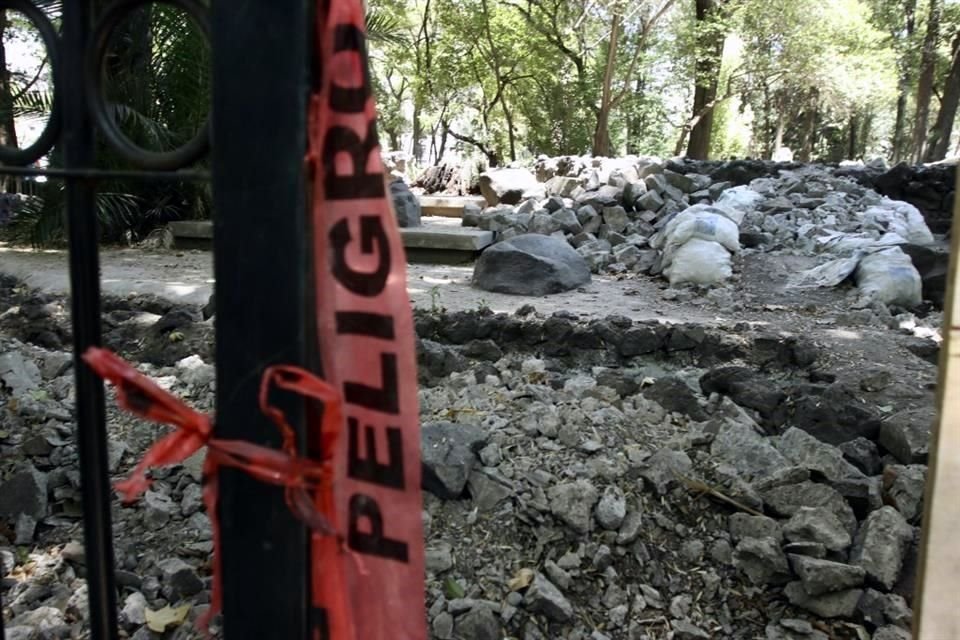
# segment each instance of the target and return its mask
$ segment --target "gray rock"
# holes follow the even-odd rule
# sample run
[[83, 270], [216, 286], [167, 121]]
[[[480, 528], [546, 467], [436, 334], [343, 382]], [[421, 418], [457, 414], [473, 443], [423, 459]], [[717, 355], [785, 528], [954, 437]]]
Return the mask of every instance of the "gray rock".
[[838, 552], [846, 550], [852, 544], [852, 539], [847, 529], [834, 512], [827, 508], [821, 507], [800, 507], [783, 527], [784, 535], [789, 542], [812, 542], [819, 543], [831, 551]]
[[639, 263], [642, 257], [642, 251], [632, 244], [622, 244], [614, 250], [613, 255], [615, 260], [629, 268]]
[[9, 477], [0, 487], [0, 517], [16, 517], [21, 514], [25, 514], [39, 521], [45, 517], [48, 509], [47, 480], [46, 475], [42, 473], [32, 466], [28, 465]]
[[452, 568], [454, 564], [453, 555], [453, 549], [451, 543], [444, 541], [440, 541], [426, 545], [425, 552], [425, 565], [428, 571], [435, 573], [442, 573]]
[[482, 209], [474, 203], [468, 203], [464, 205], [462, 216], [462, 226], [467, 227], [477, 227], [479, 226], [482, 213]]
[[389, 189], [394, 211], [395, 212], [398, 224], [401, 228], [416, 227], [421, 226], [421, 206], [419, 201], [402, 179], [398, 179], [389, 184]]
[[188, 484], [184, 489], [180, 504], [181, 512], [184, 517], [188, 517], [199, 511], [203, 508], [203, 501], [202, 490], [199, 484]]
[[651, 385], [643, 389], [642, 394], [647, 398], [656, 402], [668, 411], [683, 414], [697, 421], [705, 420], [707, 416], [700, 404], [696, 395], [691, 387], [679, 377], [673, 376], [658, 377]]
[[790, 571], [786, 556], [782, 551], [777, 541], [772, 538], [744, 538], [737, 546], [733, 555], [733, 565], [747, 576], [753, 584], [758, 585], [786, 583], [790, 578]]
[[861, 527], [856, 537], [850, 558], [850, 563], [864, 568], [871, 581], [881, 585], [887, 590], [892, 589], [899, 577], [908, 548], [913, 538], [913, 530], [900, 513], [890, 506], [885, 506], [870, 514]]
[[501, 475], [490, 470], [476, 469], [469, 475], [468, 486], [471, 497], [480, 511], [491, 511], [514, 493], [512, 483]]
[[551, 560], [547, 560], [544, 565], [544, 569], [550, 581], [551, 581], [561, 589], [567, 589], [572, 583], [573, 578], [569, 573]]
[[535, 175], [525, 169], [502, 168], [504, 169], [492, 169], [481, 174], [479, 179], [481, 192], [490, 207], [499, 204], [508, 204], [515, 205], [525, 199], [532, 198], [542, 199], [545, 195], [544, 185], [537, 182]]
[[617, 487], [612, 485], [605, 488], [603, 493], [596, 506], [595, 515], [598, 523], [605, 529], [613, 531], [618, 530], [621, 526], [626, 516], [627, 506], [625, 497], [622, 491]]
[[5, 548], [0, 548], [0, 578], [5, 577], [12, 572], [16, 565], [16, 556], [12, 550]]
[[805, 620], [793, 619], [783, 619], [778, 623], [770, 623], [765, 627], [766, 640], [829, 640], [829, 636], [813, 628], [811, 624]]
[[746, 538], [773, 538], [778, 544], [784, 539], [780, 524], [774, 519], [764, 516], [755, 516], [743, 513], [733, 513], [729, 519], [729, 530], [733, 542], [737, 543]]
[[587, 533], [591, 528], [593, 508], [598, 499], [598, 492], [594, 485], [585, 479], [573, 482], [556, 485], [549, 488], [547, 492], [550, 511], [553, 515], [579, 533]]
[[696, 190], [697, 183], [692, 179], [686, 175], [670, 171], [665, 171], [663, 175], [669, 184], [685, 193], [691, 193]]
[[41, 371], [44, 380], [53, 380], [65, 374], [73, 366], [73, 358], [72, 354], [65, 352], [50, 352], [44, 356]]
[[814, 542], [791, 542], [784, 545], [783, 549], [786, 554], [802, 555], [815, 558], [822, 559], [826, 558], [827, 554], [827, 549], [822, 543]]
[[39, 632], [37, 637], [45, 639], [65, 637], [64, 628], [66, 623], [64, 612], [53, 606], [40, 606], [23, 613], [13, 619], [11, 626], [16, 627], [21, 626], [33, 628]]
[[433, 620], [431, 624], [431, 629], [435, 637], [439, 640], [450, 640], [453, 638], [454, 622], [453, 616], [447, 611], [441, 611]]
[[534, 578], [525, 595], [524, 602], [527, 609], [532, 612], [542, 614], [550, 619], [561, 623], [570, 620], [573, 616], [573, 607], [560, 590], [541, 574], [537, 573]]
[[179, 511], [179, 507], [173, 501], [169, 496], [159, 492], [148, 490], [144, 495], [144, 503], [146, 510], [144, 517], [145, 524], [153, 528], [159, 528], [165, 526], [169, 521], [172, 515]]
[[923, 512], [923, 502], [927, 467], [922, 465], [911, 465], [907, 466], [893, 465], [885, 469], [883, 479], [884, 493], [890, 504], [900, 512], [906, 520], [918, 523]]
[[783, 517], [791, 517], [803, 507], [824, 507], [834, 513], [850, 534], [856, 531], [857, 520], [850, 506], [836, 490], [829, 486], [808, 481], [799, 483], [780, 486], [761, 491], [761, 496], [765, 504], [776, 514]]
[[486, 433], [477, 426], [444, 422], [423, 425], [421, 432], [422, 474], [422, 488], [443, 499], [456, 499], [462, 495], [476, 460], [476, 454], [487, 441]]
[[872, 640], [912, 640], [912, 634], [907, 630], [895, 626], [887, 625], [876, 629], [872, 637]]
[[883, 505], [881, 493], [882, 493], [881, 481], [880, 477], [863, 477], [855, 478], [849, 477], [832, 483], [832, 487], [847, 501], [858, 519], [864, 519], [871, 512], [879, 508]]
[[5, 640], [39, 640], [38, 630], [33, 627], [16, 625], [18, 626], [8, 627], [5, 630]]
[[627, 512], [618, 532], [616, 543], [619, 545], [624, 545], [632, 543], [638, 537], [643, 521], [642, 513], [636, 508], [630, 508]]
[[502, 639], [501, 625], [489, 607], [479, 606], [474, 608], [456, 619], [453, 637], [457, 640], [498, 640]]
[[146, 623], [146, 609], [148, 604], [144, 595], [137, 590], [127, 596], [120, 613], [121, 620], [128, 628], [142, 625]]
[[789, 558], [791, 566], [795, 572], [800, 578], [804, 588], [809, 596], [815, 596], [862, 586], [866, 575], [865, 571], [860, 567], [799, 555], [791, 555]]
[[15, 530], [15, 537], [14, 544], [21, 545], [28, 545], [32, 544], [35, 533], [37, 522], [35, 518], [25, 513], [21, 513], [16, 519]]
[[664, 199], [656, 190], [648, 190], [647, 192], [635, 200], [635, 206], [639, 209], [656, 212], [660, 210], [664, 205]]
[[713, 456], [731, 465], [747, 479], [755, 479], [767, 477], [779, 470], [790, 465], [787, 459], [770, 443], [769, 439], [761, 435], [751, 425], [744, 422], [727, 421], [722, 425], [711, 446], [711, 452]]
[[19, 351], [12, 350], [0, 355], [0, 383], [5, 386], [17, 397], [26, 392], [37, 388], [42, 378], [41, 372], [35, 362], [27, 358]]
[[611, 207], [605, 207], [602, 212], [602, 216], [605, 224], [613, 231], [619, 233], [623, 233], [630, 221], [625, 209], [621, 206], [613, 206]]
[[880, 455], [876, 445], [873, 441], [860, 437], [848, 442], [842, 443], [838, 446], [844, 457], [866, 475], [871, 476], [878, 475], [882, 470], [882, 465]]
[[533, 215], [528, 229], [531, 234], [550, 235], [563, 229], [560, 221], [554, 217], [546, 214], [539, 213]]
[[908, 605], [904, 597], [894, 593], [886, 595], [883, 612], [886, 620], [890, 623], [905, 629], [911, 629], [913, 620], [913, 612]]
[[177, 597], [187, 597], [195, 595], [203, 590], [203, 582], [191, 566], [179, 558], [170, 558], [157, 563], [158, 568], [162, 571], [164, 581]]
[[884, 421], [880, 429], [879, 444], [905, 465], [914, 464], [926, 464], [929, 452], [930, 431], [932, 424], [931, 410], [920, 409], [899, 413]]
[[519, 295], [545, 295], [571, 290], [589, 283], [591, 278], [589, 266], [581, 255], [563, 240], [553, 237], [525, 234], [494, 245], [483, 252], [476, 264], [473, 276], [473, 284], [482, 290]]
[[791, 427], [782, 435], [774, 440], [775, 446], [784, 456], [797, 465], [804, 467], [821, 474], [830, 481], [833, 481], [848, 477], [857, 477], [862, 476], [861, 472], [844, 458], [840, 450], [819, 440], [801, 429]]
[[684, 619], [671, 620], [671, 624], [674, 633], [673, 638], [676, 640], [709, 640], [712, 636], [702, 629]]
[[777, 426], [783, 422], [785, 410], [784, 405], [787, 396], [774, 381], [750, 368], [741, 366], [722, 366], [711, 370], [701, 376], [699, 383], [703, 394], [719, 393], [728, 396], [738, 405], [756, 411], [765, 422]]
[[799, 580], [788, 584], [784, 589], [789, 601], [793, 605], [825, 618], [849, 618], [853, 616], [863, 591], [858, 589], [852, 589], [814, 596], [808, 594]]
[[564, 232], [576, 235], [582, 232], [583, 228], [574, 211], [566, 208], [561, 208], [553, 213], [551, 216]]
[[652, 485], [659, 494], [663, 495], [678, 482], [678, 476], [686, 476], [692, 468], [692, 462], [686, 452], [665, 448], [656, 452], [646, 460], [640, 474], [643, 479]]

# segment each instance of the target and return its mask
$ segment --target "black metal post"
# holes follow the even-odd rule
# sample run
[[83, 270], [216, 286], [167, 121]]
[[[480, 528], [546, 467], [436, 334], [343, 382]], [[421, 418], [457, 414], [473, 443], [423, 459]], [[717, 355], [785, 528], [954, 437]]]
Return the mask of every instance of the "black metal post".
[[[303, 365], [308, 361], [310, 339], [305, 320], [311, 311], [308, 292], [310, 238], [307, 229], [304, 159], [307, 141], [306, 109], [309, 92], [309, 35], [314, 28], [309, 0], [213, 0], [211, 10], [213, 52], [212, 163], [216, 292], [217, 436], [276, 447], [280, 444], [277, 431], [259, 412], [256, 392], [265, 366], [276, 363]], [[240, 471], [225, 468], [220, 474], [219, 520], [221, 525], [224, 632], [226, 640], [303, 640], [307, 635], [310, 564], [308, 531], [289, 512], [281, 489], [255, 481]], [[285, 397], [283, 405], [304, 446], [304, 403]]]
[[[66, 211], [69, 240], [72, 316], [75, 356], [77, 433], [83, 499], [84, 533], [90, 613], [90, 637], [100, 640], [115, 640], [118, 636], [111, 519], [111, 493], [108, 474], [103, 383], [79, 358], [89, 346], [100, 346], [101, 337], [99, 265], [97, 241], [98, 234], [92, 182], [80, 179], [68, 179], [66, 186]], [[87, 169], [95, 163], [94, 137], [85, 99], [84, 56], [78, 53], [86, 51], [92, 22], [91, 0], [72, 0], [63, 4], [62, 36], [64, 51], [60, 90], [63, 102], [63, 133], [62, 144], [65, 169]]]

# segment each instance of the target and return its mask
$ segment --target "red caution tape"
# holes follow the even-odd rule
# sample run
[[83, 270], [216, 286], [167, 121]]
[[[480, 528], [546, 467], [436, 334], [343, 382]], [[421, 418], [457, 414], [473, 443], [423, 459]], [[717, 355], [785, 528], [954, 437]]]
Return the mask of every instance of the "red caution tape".
[[[154, 443], [127, 479], [115, 485], [125, 504], [135, 500], [152, 485], [146, 474], [148, 469], [182, 462], [206, 445], [207, 449], [203, 470], [203, 500], [213, 528], [214, 552], [214, 577], [211, 609], [197, 624], [204, 628], [221, 607], [222, 587], [220, 580], [220, 539], [217, 517], [218, 467], [228, 466], [240, 469], [261, 481], [284, 487], [287, 505], [294, 514], [314, 531], [315, 537], [324, 537], [334, 555], [343, 556], [343, 538], [338, 533], [333, 523], [332, 456], [342, 420], [339, 396], [328, 384], [298, 367], [274, 366], [266, 369], [262, 378], [259, 396], [261, 410], [281, 430], [282, 447], [278, 450], [239, 441], [213, 438], [212, 418], [194, 410], [141, 374], [125, 361], [106, 349], [91, 348], [82, 357], [96, 373], [116, 386], [119, 406], [145, 419], [173, 426], [177, 429]], [[269, 391], [273, 386], [324, 402], [324, 418], [322, 427], [323, 459], [318, 461], [301, 457], [296, 453], [295, 434], [282, 411], [268, 403]]]
[[[312, 96], [308, 164], [314, 174], [313, 217], [316, 294], [320, 345], [325, 379], [343, 394], [343, 435], [334, 446], [333, 483], [335, 521], [344, 525], [347, 547], [363, 560], [362, 567], [333, 552], [329, 538], [314, 536], [313, 603], [327, 627], [319, 624], [314, 637], [342, 640], [423, 640], [426, 636], [424, 597], [424, 553], [421, 518], [419, 413], [416, 386], [417, 375], [412, 318], [406, 283], [406, 259], [387, 189], [375, 124], [376, 112], [371, 89], [366, 50], [363, 0], [318, 0], [317, 63], [323, 77], [319, 92]], [[346, 590], [340, 592], [327, 570], [332, 562], [340, 567]]]

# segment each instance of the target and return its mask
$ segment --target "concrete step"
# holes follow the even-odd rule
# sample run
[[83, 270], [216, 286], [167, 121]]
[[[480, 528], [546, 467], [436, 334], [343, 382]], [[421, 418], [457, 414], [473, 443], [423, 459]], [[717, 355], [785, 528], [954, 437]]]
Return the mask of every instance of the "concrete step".
[[484, 198], [480, 196], [469, 196], [421, 195], [419, 199], [421, 206], [422, 216], [429, 217], [443, 217], [462, 218], [464, 204], [472, 203], [478, 205], [481, 209], [486, 207], [486, 203]]
[[[472, 228], [461, 227], [459, 218], [434, 216], [422, 218], [422, 226], [413, 228], [402, 228], [400, 231], [409, 262], [435, 264], [459, 264], [473, 261], [483, 249], [492, 244], [494, 240], [493, 232]], [[213, 225], [211, 221], [177, 221], [168, 224], [168, 231], [172, 239], [172, 247], [180, 249], [212, 249]]]

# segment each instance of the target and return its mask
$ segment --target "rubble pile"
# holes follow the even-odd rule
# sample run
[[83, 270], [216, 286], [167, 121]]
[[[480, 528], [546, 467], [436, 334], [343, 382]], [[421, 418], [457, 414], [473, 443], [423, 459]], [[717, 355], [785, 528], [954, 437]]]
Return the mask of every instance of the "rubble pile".
[[[824, 257], [824, 261], [843, 257], [846, 270], [836, 281], [806, 280], [817, 286], [834, 286], [847, 279], [861, 281], [863, 276], [852, 277], [865, 257], [882, 252], [884, 269], [874, 268], [873, 285], [859, 287], [864, 304], [877, 300], [910, 308], [925, 298], [943, 299], [936, 285], [921, 291], [921, 282], [944, 276], [947, 254], [939, 248], [921, 212], [911, 204], [883, 196], [832, 167], [760, 164], [766, 170], [750, 174], [749, 164], [676, 163], [641, 157], [617, 158], [564, 157], [539, 159], [531, 170], [516, 168], [490, 170], [479, 177], [488, 207], [465, 206], [462, 224], [496, 232], [498, 241], [528, 234], [551, 235], [572, 245], [593, 273], [661, 275], [673, 285], [725, 285], [735, 273], [741, 251]], [[875, 285], [880, 270], [890, 271], [893, 279], [911, 278], [911, 284]], [[930, 262], [937, 262], [936, 274], [930, 274]]]
[[[909, 639], [912, 596], [936, 366], [913, 354], [913, 336], [884, 329], [882, 347], [896, 365], [870, 364], [851, 356], [852, 345], [738, 324], [715, 326], [639, 322], [623, 317], [585, 318], [572, 311], [545, 317], [526, 307], [509, 316], [487, 310], [415, 313], [419, 364], [427, 573], [425, 583], [431, 637], [440, 640], [496, 639], [637, 640], [643, 638], [813, 640], [830, 638]], [[83, 554], [79, 521], [77, 455], [72, 423], [72, 360], [64, 344], [40, 344], [69, 335], [63, 301], [5, 282], [0, 303], [0, 563], [7, 636], [22, 639], [83, 637], [86, 620]], [[211, 534], [200, 496], [200, 459], [161, 470], [146, 497], [129, 507], [113, 503], [122, 625], [129, 638], [201, 638], [191, 623], [209, 607]], [[211, 411], [215, 389], [211, 352], [212, 321], [201, 321], [197, 309], [126, 299], [105, 304], [113, 348], [137, 362], [139, 369], [201, 411]], [[163, 429], [117, 412], [108, 399], [111, 473], [116, 480], [128, 472]], [[184, 617], [162, 633], [152, 631], [146, 619], [166, 606], [184, 607]], [[39, 318], [32, 326], [20, 318], [25, 313]]]

